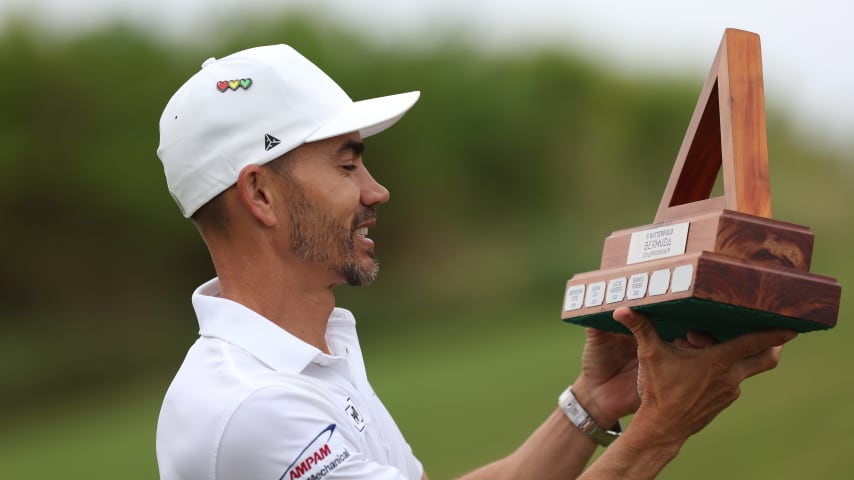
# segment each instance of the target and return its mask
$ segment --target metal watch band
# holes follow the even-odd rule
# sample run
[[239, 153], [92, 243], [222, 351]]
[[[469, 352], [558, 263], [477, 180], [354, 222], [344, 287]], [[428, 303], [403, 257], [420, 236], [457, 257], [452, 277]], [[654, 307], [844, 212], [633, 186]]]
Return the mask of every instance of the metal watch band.
[[619, 437], [622, 431], [619, 421], [609, 429], [603, 427], [594, 421], [590, 415], [578, 401], [575, 397], [570, 386], [564, 392], [560, 394], [558, 404], [573, 424], [597, 443], [602, 446], [606, 447]]

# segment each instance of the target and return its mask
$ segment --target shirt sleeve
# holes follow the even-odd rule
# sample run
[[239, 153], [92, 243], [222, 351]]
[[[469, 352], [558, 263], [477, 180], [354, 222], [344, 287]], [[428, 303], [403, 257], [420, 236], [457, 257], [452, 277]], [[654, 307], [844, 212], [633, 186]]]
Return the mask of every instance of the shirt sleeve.
[[313, 392], [304, 388], [290, 388], [278, 385], [265, 387], [254, 392], [236, 407], [222, 433], [216, 459], [216, 480], [421, 480], [408, 478], [396, 468], [378, 463], [366, 455], [358, 438], [319, 388]]

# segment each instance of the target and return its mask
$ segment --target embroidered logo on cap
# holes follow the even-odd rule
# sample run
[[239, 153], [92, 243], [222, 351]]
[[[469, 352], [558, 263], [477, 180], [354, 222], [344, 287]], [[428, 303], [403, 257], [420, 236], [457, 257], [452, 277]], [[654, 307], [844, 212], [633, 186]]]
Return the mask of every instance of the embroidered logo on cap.
[[239, 79], [224, 81], [218, 81], [216, 85], [217, 89], [221, 92], [225, 92], [230, 89], [231, 90], [236, 90], [239, 88], [248, 89], [253, 83], [251, 78], [242, 78], [244, 79]]
[[268, 151], [275, 147], [281, 143], [281, 140], [269, 134], [265, 134], [265, 140], [264, 138], [265, 146], [265, 151]]

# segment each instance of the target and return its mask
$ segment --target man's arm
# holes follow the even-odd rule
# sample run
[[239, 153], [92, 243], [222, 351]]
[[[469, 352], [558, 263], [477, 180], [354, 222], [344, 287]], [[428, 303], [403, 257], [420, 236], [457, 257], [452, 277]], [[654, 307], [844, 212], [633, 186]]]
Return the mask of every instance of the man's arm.
[[[639, 403], [637, 384], [637, 344], [632, 336], [609, 333], [594, 329], [587, 329], [581, 374], [572, 385], [573, 393], [578, 401], [598, 424], [609, 427], [615, 424], [618, 419], [635, 411]], [[570, 479], [579, 476], [595, 451], [597, 444], [573, 424], [559, 407], [546, 420], [517, 450], [510, 455], [464, 476], [460, 480], [539, 478]]]
[[595, 451], [596, 444], [582, 432], [571, 424], [562, 411], [558, 409], [550, 415], [547, 419], [517, 450], [507, 457], [478, 469], [460, 478], [459, 480], [488, 480], [534, 478], [575, 478], [583, 469]]
[[794, 338], [795, 332], [779, 330], [749, 334], [721, 344], [684, 340], [671, 344], [663, 341], [647, 317], [622, 307], [613, 316], [632, 331], [634, 337], [589, 330], [582, 363], [582, 374], [573, 386], [576, 396], [598, 424], [611, 426], [620, 417], [638, 409], [625, 435], [616, 441], [581, 475], [596, 446], [594, 442], [571, 423], [559, 408], [519, 449], [506, 457], [464, 476], [460, 480], [536, 478], [555, 479], [579, 478], [585, 480], [652, 479], [675, 457], [686, 440], [704, 427], [739, 396], [741, 382], [748, 377], [774, 368], [779, 362], [782, 344]]
[[628, 478], [635, 480], [653, 479], [678, 453], [681, 447], [690, 436], [700, 431], [740, 395], [740, 384], [744, 379], [776, 367], [779, 361], [783, 344], [795, 337], [797, 333], [786, 330], [775, 330], [744, 335], [724, 343], [698, 348], [688, 348], [685, 341], [674, 345], [662, 341], [651, 322], [644, 316], [625, 308], [616, 310], [613, 317], [630, 329], [638, 342], [638, 387], [641, 405], [625, 435], [614, 443], [579, 479], [604, 480]]

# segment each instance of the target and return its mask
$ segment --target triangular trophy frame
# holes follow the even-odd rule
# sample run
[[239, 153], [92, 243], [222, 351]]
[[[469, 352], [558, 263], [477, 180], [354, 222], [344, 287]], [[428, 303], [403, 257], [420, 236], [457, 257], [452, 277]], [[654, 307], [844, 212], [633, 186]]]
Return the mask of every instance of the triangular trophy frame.
[[[655, 218], [655, 223], [701, 212], [725, 209], [771, 219], [771, 205], [761, 52], [759, 36], [754, 33], [727, 28], [700, 95]], [[722, 169], [724, 197], [710, 198], [717, 176]]]
[[[761, 53], [758, 34], [727, 28], [705, 82], [663, 194], [653, 224], [616, 231], [605, 239], [600, 270], [576, 274], [567, 282], [561, 318], [570, 323], [625, 333], [629, 332], [610, 317], [613, 310], [623, 305], [648, 314], [663, 338], [668, 339], [683, 337], [689, 331], [705, 331], [723, 340], [746, 332], [776, 327], [790, 328], [801, 332], [833, 328], [837, 320], [841, 289], [835, 279], [809, 273], [813, 246], [813, 235], [809, 228], [772, 219]], [[724, 195], [711, 197], [719, 173], [722, 179]]]

